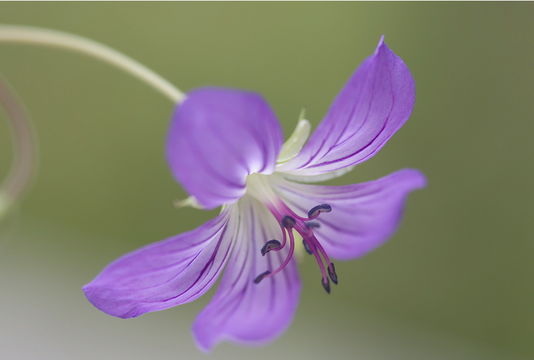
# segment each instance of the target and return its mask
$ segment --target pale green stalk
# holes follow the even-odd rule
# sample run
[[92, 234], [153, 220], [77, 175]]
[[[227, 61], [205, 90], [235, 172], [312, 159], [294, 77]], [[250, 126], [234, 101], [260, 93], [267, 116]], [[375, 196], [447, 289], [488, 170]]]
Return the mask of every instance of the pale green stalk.
[[89, 39], [76, 35], [48, 29], [24, 26], [10, 25], [0, 25], [0, 42], [19, 43], [23, 43], [53, 47], [58, 47], [85, 54], [99, 59], [110, 64], [114, 65], [140, 79], [153, 87], [175, 103], [181, 103], [186, 96], [172, 84], [150, 69], [133, 59], [105, 45]]
[[[153, 87], [175, 104], [181, 103], [185, 98], [185, 94], [155, 72], [133, 59], [101, 43], [76, 35], [48, 29], [33, 27], [13, 25], [0, 25], [0, 43], [27, 44], [61, 48], [91, 56], [115, 66], [127, 72]], [[9, 208], [20, 196], [27, 187], [35, 170], [35, 141], [28, 118], [22, 106], [4, 81], [0, 80], [0, 103], [5, 110], [12, 129], [14, 145], [14, 159], [10, 171], [5, 180], [0, 186], [0, 218], [6, 213]]]

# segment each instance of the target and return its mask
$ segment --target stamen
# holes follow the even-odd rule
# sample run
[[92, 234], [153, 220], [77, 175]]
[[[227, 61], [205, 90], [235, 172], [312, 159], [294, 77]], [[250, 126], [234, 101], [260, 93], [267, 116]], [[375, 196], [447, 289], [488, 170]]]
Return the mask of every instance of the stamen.
[[318, 249], [321, 254], [325, 260], [327, 264], [332, 263], [328, 255], [322, 246], [319, 242], [315, 237], [316, 236], [311, 236], [310, 239], [310, 241], [316, 249]]
[[261, 251], [262, 256], [263, 256], [272, 250], [274, 250], [281, 249], [282, 247], [281, 243], [277, 240], [273, 239], [266, 242], [262, 248]]
[[281, 223], [280, 225], [282, 233], [282, 242], [279, 249], [275, 249], [275, 251], [281, 250], [281, 249], [285, 247], [287, 241], [287, 237], [285, 229], [282, 225]]
[[266, 271], [262, 273], [255, 278], [254, 283], [257, 284], [261, 282], [264, 278], [271, 274], [271, 272], [270, 271]]
[[319, 254], [316, 250], [317, 249], [314, 243], [316, 243], [311, 241], [313, 245], [312, 244], [313, 248], [314, 251], [312, 253], [316, 259], [316, 261], [320, 269], [322, 276], [323, 282], [323, 287], [326, 281], [327, 284], [328, 282], [328, 290], [326, 291], [330, 292], [330, 288], [328, 278], [327, 272], [324, 265], [322, 260]]
[[257, 284], [264, 279], [264, 278], [273, 276], [282, 271], [289, 263], [292, 259], [294, 251], [294, 237], [291, 231], [288, 231], [289, 234], [290, 244], [289, 252], [286, 258], [282, 264], [275, 270], [271, 272], [270, 271], [266, 271], [262, 274], [258, 275], [254, 281]]
[[338, 278], [335, 269], [334, 263], [330, 263], [328, 266], [328, 272], [329, 276], [333, 283], [337, 285], [338, 283]]
[[328, 294], [330, 294], [331, 288], [330, 289], [330, 284], [328, 278], [322, 278], [321, 284], [322, 282], [323, 287]]
[[311, 250], [310, 246], [306, 240], [304, 238], [303, 241], [303, 245], [306, 252], [311, 255], [312, 254], [313, 254], [312, 250]]
[[[326, 252], [317, 239], [313, 235], [309, 240], [313, 245], [314, 249], [319, 251], [322, 256], [328, 265], [327, 269], [328, 271], [328, 275], [334, 284], [338, 284], [338, 279], [334, 264], [330, 259]], [[316, 258], [319, 265], [323, 274], [323, 277], [327, 277], [326, 276], [323, 270], [324, 266], [318, 253], [316, 253]]]
[[308, 217], [302, 217], [296, 214], [283, 203], [279, 203], [280, 207], [274, 205], [271, 209], [274, 215], [279, 221], [283, 236], [282, 244], [277, 240], [270, 240], [266, 242], [262, 249], [262, 256], [271, 251], [278, 251], [284, 248], [288, 236], [290, 243], [290, 247], [286, 259], [276, 270], [264, 272], [256, 277], [255, 283], [259, 283], [265, 278], [273, 276], [282, 271], [288, 265], [292, 258], [294, 250], [294, 230], [302, 236], [303, 247], [308, 254], [313, 255], [320, 269], [322, 276], [321, 284], [327, 293], [331, 292], [330, 280], [335, 284], [338, 284], [338, 279], [335, 267], [325, 250], [317, 239], [314, 234], [314, 229], [320, 228], [320, 223], [312, 220], [318, 217], [321, 213], [332, 211], [332, 207], [328, 204], [321, 204], [314, 207], [307, 213]]
[[309, 210], [308, 215], [309, 220], [317, 218], [322, 212], [331, 212], [332, 209], [330, 205], [326, 204], [322, 204], [318, 205]]
[[284, 216], [284, 217], [281, 222], [282, 226], [286, 228], [286, 229], [290, 229], [294, 227], [296, 223], [296, 221], [293, 217], [289, 216]]

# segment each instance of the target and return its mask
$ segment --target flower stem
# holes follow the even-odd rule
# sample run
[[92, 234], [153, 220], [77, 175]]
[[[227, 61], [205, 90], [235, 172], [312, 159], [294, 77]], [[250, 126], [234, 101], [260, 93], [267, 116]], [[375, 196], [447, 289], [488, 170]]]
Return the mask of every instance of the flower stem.
[[14, 144], [13, 157], [11, 168], [5, 180], [0, 186], [0, 219], [16, 201], [28, 186], [35, 171], [35, 139], [31, 124], [22, 104], [18, 100], [6, 82], [0, 77], [0, 105], [4, 109], [12, 131]]
[[34, 27], [11, 25], [0, 25], [0, 42], [23, 43], [63, 48], [95, 57], [103, 61], [116, 66], [121, 69], [146, 82], [175, 103], [179, 103], [183, 101], [186, 95], [169, 82], [153, 71], [135, 60], [105, 45], [89, 39], [76, 35], [48, 29]]
[[[181, 103], [185, 98], [185, 94], [178, 89], [168, 81], [142, 64], [120, 52], [100, 43], [80, 36], [59, 31], [41, 28], [15, 25], [0, 25], [0, 42], [38, 45], [62, 48], [94, 57], [117, 67], [127, 72], [150, 85], [176, 104]], [[4, 181], [0, 186], [0, 219], [26, 189], [35, 171], [35, 139], [29, 119], [22, 105], [17, 99], [10, 88], [4, 80], [0, 78], [0, 104], [5, 110], [12, 129], [14, 146], [13, 161], [10, 171]]]

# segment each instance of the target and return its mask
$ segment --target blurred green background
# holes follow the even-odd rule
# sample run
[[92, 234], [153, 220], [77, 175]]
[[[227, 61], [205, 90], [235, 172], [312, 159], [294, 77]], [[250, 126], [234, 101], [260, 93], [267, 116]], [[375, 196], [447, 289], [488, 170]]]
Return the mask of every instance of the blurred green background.
[[[263, 94], [274, 107], [287, 133], [291, 131], [303, 106], [313, 124], [317, 124], [350, 74], [364, 58], [371, 54], [381, 34], [410, 67], [417, 84], [417, 103], [411, 119], [379, 154], [336, 183], [348, 183], [376, 178], [404, 167], [420, 168], [429, 178], [429, 187], [410, 196], [403, 225], [388, 244], [360, 260], [337, 264], [341, 282], [328, 297], [319, 285], [316, 266], [310, 261], [300, 264], [304, 286], [301, 304], [292, 327], [275, 344], [259, 349], [222, 344], [210, 356], [217, 359], [324, 358], [353, 359], [528, 359], [534, 357], [533, 227], [534, 179], [532, 134], [534, 130], [534, 3], [0, 3], [0, 23], [42, 26], [75, 33], [109, 44], [149, 66], [185, 91], [199, 86], [214, 85], [249, 89]], [[109, 262], [129, 250], [200, 225], [215, 214], [189, 209], [173, 209], [172, 201], [187, 195], [172, 179], [163, 157], [164, 140], [173, 106], [151, 88], [112, 67], [86, 57], [56, 49], [0, 44], [0, 72], [9, 80], [31, 113], [40, 141], [40, 168], [33, 187], [18, 208], [0, 224], [0, 359], [199, 359], [207, 357], [196, 349], [189, 330], [194, 317], [209, 300], [209, 295], [194, 303], [128, 321], [111, 318], [95, 310], [85, 299], [80, 289]], [[0, 175], [5, 175], [10, 161], [10, 142], [5, 121], [0, 122]]]

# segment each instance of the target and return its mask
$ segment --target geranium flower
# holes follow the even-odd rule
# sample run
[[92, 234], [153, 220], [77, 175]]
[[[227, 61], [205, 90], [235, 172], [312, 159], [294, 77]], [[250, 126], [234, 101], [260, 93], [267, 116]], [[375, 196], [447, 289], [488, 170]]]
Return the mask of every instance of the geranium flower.
[[225, 269], [216, 294], [193, 324], [194, 337], [201, 348], [207, 350], [223, 340], [245, 343], [265, 343], [280, 334], [291, 322], [299, 299], [300, 285], [294, 254], [301, 247], [315, 259], [321, 274], [321, 284], [328, 293], [338, 279], [332, 259], [343, 260], [357, 258], [376, 248], [390, 237], [398, 225], [407, 193], [425, 185], [425, 178], [418, 170], [404, 169], [375, 181], [345, 186], [327, 186], [304, 184], [338, 177], [376, 154], [409, 117], [415, 100], [414, 82], [406, 65], [381, 39], [373, 55], [363, 62], [335, 100], [323, 121], [307, 141], [310, 125], [305, 119], [300, 120], [293, 135], [282, 146], [282, 131], [274, 113], [264, 99], [255, 93], [221, 88], [201, 88], [190, 92], [174, 112], [167, 140], [166, 153], [173, 174], [191, 196], [186, 202], [207, 209], [222, 207], [220, 215], [196, 229], [141, 248], [114, 261], [83, 289], [90, 302], [105, 313], [122, 318], [130, 318], [193, 301], [208, 291]]

